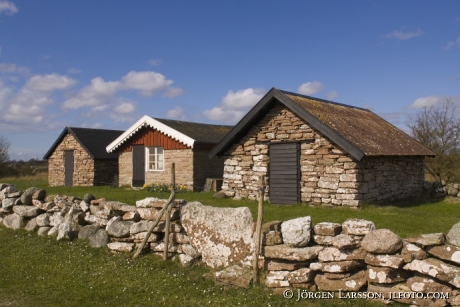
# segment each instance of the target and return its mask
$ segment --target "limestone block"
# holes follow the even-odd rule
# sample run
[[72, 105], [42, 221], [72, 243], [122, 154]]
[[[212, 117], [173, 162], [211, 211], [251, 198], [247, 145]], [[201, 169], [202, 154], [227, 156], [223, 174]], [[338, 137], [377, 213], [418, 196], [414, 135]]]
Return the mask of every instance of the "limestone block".
[[400, 269], [396, 269], [387, 267], [379, 267], [367, 266], [367, 279], [369, 282], [373, 282], [381, 284], [385, 284], [401, 282], [405, 281], [410, 275], [409, 272]]
[[321, 223], [316, 224], [314, 228], [314, 232], [316, 235], [331, 236], [335, 236], [340, 234], [342, 230], [342, 225], [338, 223], [325, 222], [321, 222]]
[[401, 252], [401, 256], [403, 257], [405, 262], [408, 263], [415, 259], [420, 260], [422, 260], [428, 258], [428, 253], [424, 250], [418, 246], [414, 244], [406, 242], [403, 242], [403, 248]]
[[364, 259], [365, 263], [370, 265], [372, 266], [387, 267], [397, 269], [401, 268], [405, 263], [403, 256], [399, 255], [376, 255], [369, 253], [368, 252], [366, 256]]
[[305, 247], [299, 248], [291, 247], [284, 245], [277, 245], [273, 246], [267, 246], [263, 247], [263, 255], [267, 258], [276, 259], [280, 259], [298, 261], [303, 261], [312, 260], [317, 258], [319, 253], [324, 247], [318, 246]]
[[369, 232], [376, 229], [374, 224], [373, 222], [362, 219], [347, 219], [342, 225], [343, 233], [345, 234], [356, 235], [360, 235], [364, 236], [365, 235]]
[[460, 223], [456, 223], [449, 231], [447, 235], [447, 241], [452, 244], [458, 246], [460, 246]]
[[339, 249], [335, 247], [327, 247], [320, 251], [317, 259], [321, 262], [341, 261], [348, 260], [364, 260], [366, 256], [367, 252], [362, 248], [356, 249]]
[[25, 222], [23, 217], [15, 213], [11, 214], [10, 214], [4, 217], [3, 221], [3, 225], [8, 228], [16, 230], [21, 228], [23, 227]]
[[446, 263], [440, 260], [433, 258], [428, 258], [424, 260], [414, 260], [410, 263], [406, 264], [404, 267], [405, 270], [415, 271], [424, 274], [434, 277], [440, 280], [451, 284], [458, 288], [460, 285], [460, 268]]
[[13, 212], [23, 217], [35, 217], [42, 212], [41, 210], [36, 207], [32, 206], [29, 206], [21, 205], [19, 206], [14, 206], [13, 208]]
[[310, 242], [311, 238], [311, 216], [302, 217], [286, 221], [281, 224], [281, 231], [284, 244], [293, 247], [301, 247], [305, 246]]
[[424, 234], [414, 237], [406, 239], [407, 242], [411, 243], [416, 244], [423, 247], [427, 246], [436, 245], [441, 245], [445, 243], [445, 237], [443, 233], [434, 233], [430, 234]]
[[319, 269], [323, 272], [334, 273], [338, 273], [349, 272], [361, 267], [365, 266], [363, 261], [355, 260], [346, 260], [344, 261], [339, 261], [325, 262], [321, 263], [321, 269]]
[[443, 245], [439, 246], [428, 246], [426, 249], [427, 252], [432, 255], [443, 260], [445, 260], [459, 264], [460, 264], [460, 247], [459, 247], [452, 245]]
[[369, 252], [379, 254], [391, 254], [396, 252], [402, 248], [403, 244], [402, 240], [395, 233], [390, 230], [386, 229], [379, 229], [368, 232], [364, 237], [361, 243], [361, 247]]
[[287, 275], [286, 273], [285, 278], [290, 283], [292, 284], [299, 283], [305, 283], [313, 280], [316, 275], [316, 272], [311, 270], [308, 268], [302, 268], [294, 271], [290, 271]]
[[361, 289], [365, 286], [367, 282], [366, 278], [365, 271], [360, 271], [354, 274], [349, 277], [342, 279], [329, 279], [323, 274], [318, 274], [315, 278], [315, 283], [319, 289], [326, 291], [340, 291], [338, 290], [347, 291], [357, 291]]
[[131, 252], [134, 248], [134, 243], [115, 242], [111, 243], [108, 243], [107, 246], [110, 250], [118, 252]]

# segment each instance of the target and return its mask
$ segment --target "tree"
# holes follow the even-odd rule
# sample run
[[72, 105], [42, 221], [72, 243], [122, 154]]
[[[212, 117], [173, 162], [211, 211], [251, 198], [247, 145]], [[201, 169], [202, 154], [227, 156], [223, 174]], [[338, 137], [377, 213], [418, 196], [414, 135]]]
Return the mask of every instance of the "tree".
[[0, 177], [8, 172], [7, 171], [7, 163], [10, 159], [9, 154], [10, 141], [5, 137], [0, 135]]
[[456, 107], [451, 98], [446, 98], [444, 102], [439, 106], [425, 107], [414, 115], [410, 116], [407, 124], [410, 129], [414, 138], [422, 144], [433, 151], [437, 157], [426, 159], [426, 170], [432, 177], [438, 181], [444, 180], [448, 182], [456, 181], [460, 181], [460, 120], [456, 114]]

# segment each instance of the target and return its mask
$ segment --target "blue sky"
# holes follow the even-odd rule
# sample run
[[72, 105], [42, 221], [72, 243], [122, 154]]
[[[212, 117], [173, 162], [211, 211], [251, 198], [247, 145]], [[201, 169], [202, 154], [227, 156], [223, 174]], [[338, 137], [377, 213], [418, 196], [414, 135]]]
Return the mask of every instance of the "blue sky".
[[440, 104], [447, 96], [460, 105], [460, 1], [228, 1], [88, 1], [0, 0], [0, 133], [11, 141], [10, 155], [12, 159], [42, 158], [66, 126], [114, 129], [125, 130], [144, 115], [207, 123], [235, 124], [271, 87], [370, 109], [404, 130], [407, 115], [422, 107]]

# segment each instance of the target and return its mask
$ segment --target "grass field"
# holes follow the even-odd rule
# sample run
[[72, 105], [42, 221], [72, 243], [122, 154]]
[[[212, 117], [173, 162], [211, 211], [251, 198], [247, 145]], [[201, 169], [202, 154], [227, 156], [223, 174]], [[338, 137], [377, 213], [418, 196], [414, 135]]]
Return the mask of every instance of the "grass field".
[[[13, 231], [0, 225], [0, 306], [201, 306], [370, 306], [385, 306], [379, 302], [359, 300], [302, 300], [298, 301], [285, 299], [280, 295], [274, 295], [262, 285], [248, 289], [225, 289], [214, 284], [212, 280], [203, 276], [211, 270], [201, 265], [190, 268], [183, 268], [174, 261], [162, 261], [160, 257], [150, 254], [134, 261], [126, 254], [113, 255], [106, 249], [95, 249], [88, 246], [86, 241], [79, 240], [71, 242], [56, 241], [54, 237], [40, 237], [35, 234], [24, 231]], [[424, 233], [441, 232], [445, 233], [460, 220], [460, 204], [445, 202], [435, 203], [411, 203], [389, 206], [365, 206], [359, 209], [318, 207], [297, 204], [292, 206], [265, 204], [264, 221], [285, 220], [301, 216], [311, 215], [314, 223], [326, 221], [343, 223], [347, 218], [362, 218], [373, 221], [378, 228], [389, 228], [404, 238]], [[103, 197], [112, 200], [118, 200], [134, 205], [135, 201], [150, 196], [167, 198], [169, 194], [104, 187], [47, 187], [46, 176], [24, 178], [2, 178], [0, 182], [8, 182], [14, 184], [21, 190], [34, 186], [46, 189], [49, 194], [71, 195], [80, 197], [89, 192], [98, 198]], [[216, 199], [212, 198], [213, 193], [180, 193], [176, 195], [188, 201], [199, 201], [206, 205], [229, 207], [248, 206], [256, 218], [257, 202], [248, 200]]]

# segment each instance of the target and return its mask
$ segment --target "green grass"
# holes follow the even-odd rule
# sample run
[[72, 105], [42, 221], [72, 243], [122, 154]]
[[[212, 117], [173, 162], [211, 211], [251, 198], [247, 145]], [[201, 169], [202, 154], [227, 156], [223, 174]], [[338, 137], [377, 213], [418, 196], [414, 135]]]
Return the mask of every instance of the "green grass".
[[[162, 261], [160, 257], [150, 254], [136, 260], [131, 260], [132, 255], [122, 254], [112, 254], [106, 249], [95, 249], [88, 246], [86, 241], [59, 242], [53, 237], [41, 237], [23, 230], [15, 232], [0, 225], [0, 306], [184, 306], [332, 306], [383, 306], [380, 302], [360, 300], [304, 300], [298, 301], [285, 299], [280, 295], [273, 295], [271, 290], [262, 285], [248, 289], [224, 289], [203, 276], [211, 270], [201, 265], [188, 268], [183, 268], [174, 261]], [[297, 217], [311, 215], [314, 224], [325, 221], [341, 223], [349, 218], [361, 218], [373, 221], [378, 228], [388, 228], [404, 238], [424, 233], [441, 232], [446, 233], [455, 223], [459, 222], [460, 204], [445, 202], [436, 203], [409, 203], [390, 206], [365, 206], [359, 209], [319, 207], [298, 204], [290, 206], [265, 203], [264, 214], [264, 221], [285, 220]], [[108, 187], [48, 187], [45, 176], [37, 177], [0, 179], [0, 181], [15, 184], [21, 191], [33, 186], [46, 189], [49, 194], [71, 195], [80, 197], [89, 192], [98, 198], [104, 197], [110, 200], [118, 200], [133, 205], [135, 201], [149, 196], [167, 198], [169, 193], [156, 193]], [[248, 206], [256, 218], [257, 202], [248, 200], [216, 199], [212, 197], [213, 193], [189, 193], [178, 193], [177, 198], [182, 198], [188, 201], [199, 201], [206, 205], [225, 207]]]

